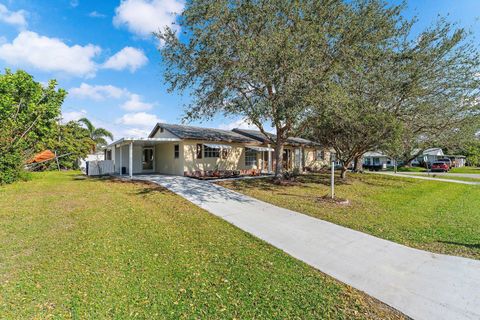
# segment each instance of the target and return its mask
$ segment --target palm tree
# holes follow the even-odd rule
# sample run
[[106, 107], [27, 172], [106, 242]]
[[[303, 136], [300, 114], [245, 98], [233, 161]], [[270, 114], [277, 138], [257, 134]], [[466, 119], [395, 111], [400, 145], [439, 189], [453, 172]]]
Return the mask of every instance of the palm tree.
[[106, 140], [107, 137], [113, 140], [113, 134], [107, 130], [103, 128], [96, 128], [91, 122], [91, 121], [86, 118], [82, 118], [78, 120], [78, 122], [84, 124], [89, 133], [91, 139], [93, 140], [94, 144], [92, 148], [92, 152], [95, 152], [97, 147], [100, 147], [105, 146], [108, 144]]

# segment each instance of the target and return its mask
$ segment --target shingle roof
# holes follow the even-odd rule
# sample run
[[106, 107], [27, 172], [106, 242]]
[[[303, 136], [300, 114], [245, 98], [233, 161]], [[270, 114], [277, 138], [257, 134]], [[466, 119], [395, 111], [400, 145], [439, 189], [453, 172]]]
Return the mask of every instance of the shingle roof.
[[158, 123], [154, 130], [152, 132], [149, 137], [153, 137], [158, 129], [159, 128], [163, 128], [167, 130], [181, 139], [202, 140], [212, 141], [227, 142], [252, 143], [255, 143], [255, 140], [240, 134], [227, 130], [216, 129], [210, 128], [205, 128], [183, 125], [170, 124], [162, 123]]
[[[237, 128], [232, 130], [232, 131], [243, 135], [256, 140], [264, 143], [268, 143], [268, 142], [264, 134], [259, 131], [256, 130], [240, 129]], [[309, 140], [297, 137], [292, 137], [287, 139], [287, 144], [294, 145], [320, 146], [320, 144]], [[269, 133], [267, 133], [272, 139], [276, 139], [276, 135]]]

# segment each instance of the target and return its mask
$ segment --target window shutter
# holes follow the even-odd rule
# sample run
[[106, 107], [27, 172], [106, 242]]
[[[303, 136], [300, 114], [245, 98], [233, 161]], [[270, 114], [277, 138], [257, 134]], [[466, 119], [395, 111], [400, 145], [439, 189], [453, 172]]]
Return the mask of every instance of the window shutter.
[[196, 151], [197, 155], [197, 159], [202, 159], [203, 152], [201, 151], [203, 151], [202, 148], [203, 150], [202, 146], [204, 145], [200, 144], [197, 144], [197, 151], [196, 149], [197, 153]]

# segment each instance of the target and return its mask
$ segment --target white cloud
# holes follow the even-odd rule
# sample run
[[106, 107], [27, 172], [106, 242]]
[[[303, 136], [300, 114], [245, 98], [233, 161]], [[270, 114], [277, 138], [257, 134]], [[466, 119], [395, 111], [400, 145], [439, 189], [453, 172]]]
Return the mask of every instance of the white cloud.
[[116, 15], [113, 20], [114, 25], [118, 27], [125, 25], [129, 31], [137, 35], [145, 38], [149, 36], [154, 32], [161, 30], [166, 26], [170, 26], [174, 30], [179, 30], [178, 26], [174, 24], [177, 14], [182, 12], [184, 7], [183, 1], [179, 0], [123, 0], [115, 10]]
[[156, 115], [144, 112], [138, 112], [136, 113], [130, 113], [124, 114], [121, 118], [117, 119], [116, 123], [129, 126], [138, 126], [144, 128], [153, 128], [157, 122], [165, 122], [156, 116]]
[[27, 26], [27, 22], [26, 17], [27, 12], [23, 10], [14, 11], [10, 11], [5, 5], [1, 4], [0, 5], [0, 21], [8, 24], [16, 26], [20, 28], [24, 28]]
[[76, 121], [86, 116], [87, 112], [86, 110], [79, 110], [81, 111], [71, 110], [73, 111], [63, 112], [62, 113], [62, 123], [67, 123], [70, 121]]
[[144, 65], [149, 61], [142, 50], [131, 47], [125, 47], [114, 55], [112, 56], [103, 64], [103, 68], [110, 69], [119, 70], [123, 70], [128, 68], [131, 72], [133, 72]]
[[137, 111], [148, 110], [152, 109], [153, 105], [153, 104], [141, 101], [141, 97], [137, 94], [131, 94], [129, 100], [128, 100], [120, 106], [125, 110], [130, 111]]
[[243, 129], [247, 129], [258, 130], [258, 128], [254, 125], [248, 122], [247, 119], [243, 118], [244, 119], [240, 119], [233, 121], [229, 123], [223, 123], [218, 126], [219, 129], [227, 130], [231, 130], [235, 128]]
[[124, 130], [123, 133], [125, 137], [139, 138], [144, 137], [148, 137], [151, 131], [151, 129], [139, 128], [131, 128]]
[[89, 13], [88, 16], [94, 18], [105, 18], [106, 16], [106, 15], [96, 11], [93, 11]]
[[70, 2], [70, 6], [74, 8], [78, 6], [79, 4], [79, 0], [71, 0]]
[[56, 72], [60, 72], [72, 75], [89, 77], [94, 76], [97, 68], [93, 60], [101, 51], [100, 47], [89, 44], [85, 46], [75, 45], [69, 46], [59, 39], [41, 36], [34, 32], [28, 31], [23, 31], [10, 43], [6, 43], [0, 46], [0, 58], [12, 65], [30, 66], [43, 71]]
[[83, 98], [89, 98], [98, 101], [104, 100], [108, 98], [120, 99], [126, 97], [128, 97], [132, 95], [128, 90], [124, 89], [111, 85], [90, 85], [85, 83], [81, 83], [80, 87], [72, 88], [69, 90], [69, 94], [76, 97]]
[[153, 108], [154, 104], [142, 101], [142, 97], [139, 95], [131, 92], [124, 88], [120, 88], [112, 85], [90, 85], [86, 83], [82, 83], [79, 87], [71, 88], [69, 91], [70, 96], [85, 99], [91, 99], [97, 101], [102, 101], [108, 99], [126, 99], [120, 107], [125, 110], [130, 111], [140, 111], [149, 110]]

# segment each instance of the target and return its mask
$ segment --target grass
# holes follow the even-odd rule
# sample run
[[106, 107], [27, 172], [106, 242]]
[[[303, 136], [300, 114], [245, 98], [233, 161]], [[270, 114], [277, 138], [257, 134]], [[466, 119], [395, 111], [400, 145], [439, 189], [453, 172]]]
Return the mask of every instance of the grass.
[[351, 203], [348, 207], [320, 201], [319, 197], [329, 194], [329, 175], [312, 175], [300, 176], [296, 185], [280, 186], [267, 179], [247, 180], [221, 183], [222, 185], [267, 202], [316, 217], [379, 237], [410, 246], [435, 252], [463, 256], [480, 260], [480, 186], [468, 185], [368, 174], [349, 174], [347, 182], [343, 182], [337, 178], [336, 191], [337, 197], [349, 199]]
[[460, 167], [456, 168], [453, 168], [448, 172], [453, 173], [459, 173], [476, 174], [480, 174], [480, 167]]
[[0, 316], [5, 319], [166, 319], [219, 319], [273, 319], [396, 319], [404, 316], [368, 296], [329, 277], [161, 188], [148, 185], [89, 179], [75, 180], [75, 173], [52, 173], [34, 174], [32, 181], [0, 187]]

